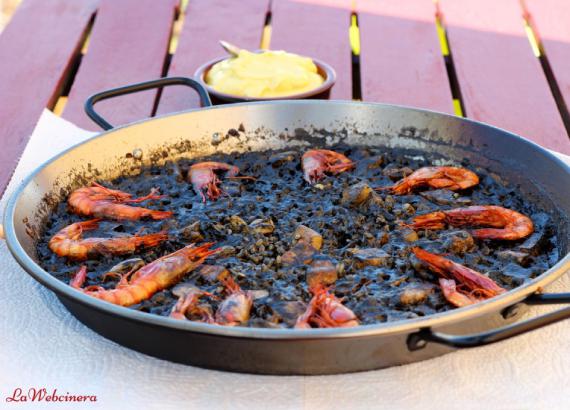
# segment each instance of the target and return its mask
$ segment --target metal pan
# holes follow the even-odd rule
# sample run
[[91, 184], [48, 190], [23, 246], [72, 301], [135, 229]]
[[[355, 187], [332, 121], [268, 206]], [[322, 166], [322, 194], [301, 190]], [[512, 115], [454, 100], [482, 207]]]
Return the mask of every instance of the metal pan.
[[[197, 366], [243, 372], [279, 374], [324, 374], [369, 370], [427, 359], [461, 348], [493, 343], [570, 317], [570, 307], [523, 322], [515, 322], [528, 304], [570, 303], [570, 294], [545, 295], [538, 292], [570, 268], [569, 240], [570, 190], [570, 168], [548, 151], [509, 132], [480, 123], [439, 113], [390, 105], [332, 101], [285, 101], [212, 107], [206, 92], [193, 79], [169, 78], [120, 88], [93, 96], [86, 104], [89, 115], [107, 131], [62, 153], [41, 166], [23, 181], [8, 203], [4, 220], [7, 244], [14, 257], [28, 273], [54, 293], [73, 315], [98, 333], [125, 346], [156, 357]], [[35, 244], [43, 222], [55, 204], [72, 190], [94, 179], [112, 178], [129, 173], [149, 163], [161, 164], [166, 160], [225, 152], [312, 145], [316, 138], [324, 138], [329, 145], [341, 138], [347, 143], [397, 147], [412, 147], [460, 160], [465, 158], [500, 175], [512, 184], [517, 184], [529, 200], [536, 201], [553, 219], [557, 226], [561, 259], [556, 265], [533, 280], [500, 296], [472, 306], [416, 319], [343, 329], [279, 329], [231, 328], [171, 319], [116, 306], [78, 292], [47, 273], [37, 264]], [[199, 91], [205, 109], [183, 112], [115, 128], [93, 111], [93, 104], [102, 99], [171, 84], [185, 84]], [[213, 136], [217, 139], [241, 124], [246, 131], [246, 137], [221, 139], [217, 145], [211, 144]], [[143, 150], [143, 160], [137, 160], [131, 153], [136, 149]], [[310, 132], [294, 132], [297, 128]]]

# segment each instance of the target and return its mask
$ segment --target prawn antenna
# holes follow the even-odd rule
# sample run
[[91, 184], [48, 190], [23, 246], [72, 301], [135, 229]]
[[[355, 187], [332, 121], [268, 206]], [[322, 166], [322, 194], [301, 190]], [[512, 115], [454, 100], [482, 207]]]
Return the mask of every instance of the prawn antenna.
[[225, 177], [225, 179], [238, 179], [253, 180], [253, 181], [257, 180], [257, 178], [252, 176], [227, 176], [229, 177]]
[[390, 190], [393, 189], [394, 186], [392, 185], [393, 186], [381, 187], [377, 187], [373, 188], [373, 190], [378, 191]]

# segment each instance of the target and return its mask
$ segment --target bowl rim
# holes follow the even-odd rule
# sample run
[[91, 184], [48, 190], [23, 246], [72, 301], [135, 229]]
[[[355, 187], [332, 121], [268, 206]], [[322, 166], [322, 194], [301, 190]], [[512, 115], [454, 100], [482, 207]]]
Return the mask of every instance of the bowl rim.
[[[336, 82], [337, 75], [333, 67], [321, 60], [310, 57], [316, 66], [318, 71], [325, 74], [323, 83], [319, 86], [310, 90], [298, 93], [274, 97], [250, 97], [233, 94], [224, 93], [216, 90], [205, 82], [205, 78], [206, 74], [211, 68], [215, 64], [228, 59], [233, 58], [226, 55], [216, 58], [206, 62], [197, 68], [194, 74], [194, 78], [204, 86], [209, 94], [221, 100], [229, 102], [245, 102], [270, 101], [304, 99], [320, 95], [332, 88]], [[255, 50], [254, 53], [261, 53], [270, 50]]]

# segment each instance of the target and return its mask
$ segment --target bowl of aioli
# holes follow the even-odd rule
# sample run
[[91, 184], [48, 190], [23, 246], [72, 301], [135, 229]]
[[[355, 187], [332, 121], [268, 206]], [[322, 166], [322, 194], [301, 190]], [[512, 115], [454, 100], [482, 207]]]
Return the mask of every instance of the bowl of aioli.
[[206, 63], [197, 69], [194, 75], [206, 88], [213, 101], [218, 103], [229, 102], [259, 101], [293, 99], [327, 99], [335, 82], [336, 74], [331, 66], [321, 61], [282, 51], [267, 51], [261, 50], [253, 52], [242, 50], [237, 57], [221, 57]]

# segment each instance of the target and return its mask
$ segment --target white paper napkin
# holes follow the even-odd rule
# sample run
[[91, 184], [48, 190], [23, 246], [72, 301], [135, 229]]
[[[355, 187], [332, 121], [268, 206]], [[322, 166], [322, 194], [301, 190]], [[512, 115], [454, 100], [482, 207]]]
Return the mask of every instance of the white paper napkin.
[[[345, 375], [308, 377], [257, 376], [207, 370], [166, 362], [129, 350], [99, 336], [73, 318], [49, 291], [43, 288], [24, 272], [10, 255], [4, 242], [0, 241], [0, 257], [3, 265], [0, 274], [0, 409], [47, 408], [56, 409], [75, 408], [166, 409], [192, 408], [223, 409], [366, 409], [377, 408], [400, 409], [568, 409], [570, 404], [570, 320], [495, 345], [452, 353], [442, 357], [419, 363], [376, 371]], [[0, 202], [0, 215], [4, 210], [6, 198], [23, 178], [42, 162], [71, 145], [88, 138], [91, 134], [46, 111], [41, 118], [31, 138], [4, 197]], [[17, 403], [5, 401], [18, 388], [46, 388], [49, 393], [56, 389], [58, 394], [97, 395], [97, 403]], [[570, 291], [570, 276], [565, 274], [549, 291]], [[554, 308], [540, 308], [531, 312], [550, 310]], [[164, 348], [168, 350], [168, 341], [164, 340]]]

